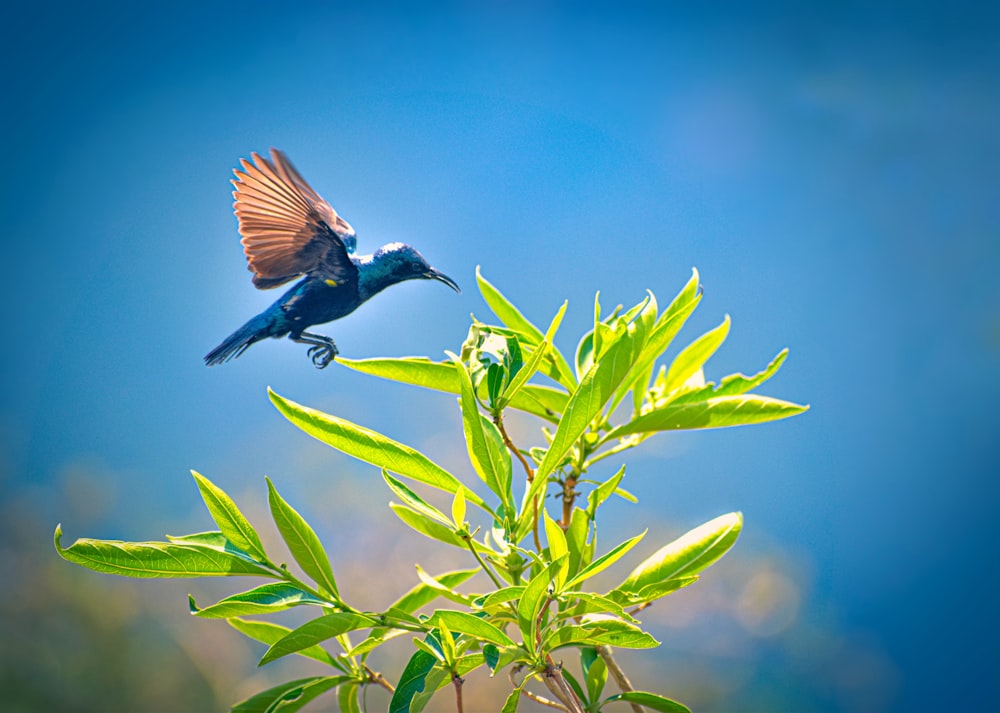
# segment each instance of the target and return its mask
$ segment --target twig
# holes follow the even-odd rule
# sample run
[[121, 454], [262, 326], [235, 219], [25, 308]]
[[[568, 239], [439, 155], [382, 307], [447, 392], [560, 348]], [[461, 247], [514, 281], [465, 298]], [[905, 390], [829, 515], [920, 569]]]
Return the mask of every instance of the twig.
[[524, 682], [519, 685], [514, 679], [515, 670], [520, 668], [515, 666], [508, 669], [508, 679], [512, 686], [516, 689], [520, 688], [521, 694], [530, 699], [542, 705], [569, 713], [569, 709], [565, 706], [555, 701], [550, 700], [544, 697], [534, 693], [524, 687]]
[[[498, 413], [493, 416], [493, 421], [501, 435], [505, 445], [518, 459], [521, 463], [526, 473], [528, 486], [529, 490], [535, 476], [535, 471], [521, 452], [512, 441], [506, 431], [503, 422], [501, 414]], [[541, 553], [542, 547], [540, 540], [538, 525], [539, 520], [538, 503], [537, 495], [532, 502], [533, 513], [532, 530], [534, 543], [537, 551]]]
[[391, 693], [395, 693], [395, 688], [384, 678], [380, 672], [374, 671], [364, 664], [364, 669], [368, 677], [371, 682], [381, 686]]
[[[606, 645], [599, 645], [595, 647], [597, 653], [604, 661], [608, 670], [611, 674], [621, 692], [625, 693], [634, 691], [632, 684], [613, 656], [611, 648]], [[636, 703], [630, 703], [633, 713], [644, 713], [644, 708], [640, 705]]]
[[456, 694], [456, 705], [458, 713], [463, 713], [462, 684], [463, 686], [464, 681], [462, 677], [455, 674], [452, 678], [452, 682], [455, 688]]

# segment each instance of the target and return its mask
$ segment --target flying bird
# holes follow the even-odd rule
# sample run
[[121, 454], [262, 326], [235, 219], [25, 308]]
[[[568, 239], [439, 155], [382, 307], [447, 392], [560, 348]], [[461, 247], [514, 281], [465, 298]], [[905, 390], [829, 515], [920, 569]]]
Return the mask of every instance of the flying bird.
[[307, 331], [311, 326], [341, 319], [384, 288], [409, 279], [436, 279], [460, 293], [457, 283], [431, 266], [414, 247], [400, 242], [388, 243], [369, 255], [355, 255], [356, 231], [301, 176], [281, 151], [271, 148], [270, 160], [252, 152], [252, 162], [241, 158], [241, 169], [234, 169], [234, 210], [254, 287], [267, 290], [304, 276], [272, 305], [243, 325], [203, 358], [209, 367], [240, 356], [251, 345], [266, 338], [288, 337], [294, 341], [309, 345], [308, 354], [317, 368], [323, 369], [340, 353], [332, 338]]

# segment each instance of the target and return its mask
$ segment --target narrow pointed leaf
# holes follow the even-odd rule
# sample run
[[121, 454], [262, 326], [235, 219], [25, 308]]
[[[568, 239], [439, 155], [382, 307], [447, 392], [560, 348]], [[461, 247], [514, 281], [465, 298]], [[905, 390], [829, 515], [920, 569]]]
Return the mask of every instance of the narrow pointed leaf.
[[[438, 588], [422, 582], [414, 587], [395, 602], [390, 608], [412, 613], [418, 610], [440, 596]], [[433, 578], [436, 583], [450, 590], [466, 581], [481, 570], [477, 569], [460, 570], [444, 573]]]
[[[493, 312], [505, 325], [526, 335], [529, 339], [532, 346], [539, 344], [544, 338], [542, 332], [532, 323], [495, 287], [484, 278], [477, 266], [477, 281], [481, 294]], [[576, 382], [565, 359], [557, 349], [553, 348], [550, 353], [554, 360], [554, 372], [553, 377], [569, 390], [573, 389]]]
[[190, 599], [193, 614], [202, 618], [228, 618], [272, 613], [286, 610], [299, 605], [329, 606], [329, 603], [288, 582], [278, 582], [265, 584], [245, 592], [229, 596], [210, 606], [200, 609], [195, 608], [193, 599]]
[[527, 584], [517, 607], [518, 624], [524, 638], [525, 645], [531, 650], [535, 649], [538, 617], [548, 597], [548, 590], [564, 558], [559, 558], [537, 573]]
[[604, 703], [617, 702], [623, 702], [644, 707], [662, 713], [691, 713], [689, 708], [678, 702], [652, 693], [636, 691], [617, 694], [605, 699]]
[[268, 500], [273, 519], [292, 556], [306, 574], [310, 577], [324, 590], [335, 597], [339, 597], [338, 591], [330, 561], [318, 537], [312, 528], [299, 513], [281, 497], [270, 479], [266, 478], [268, 489]]
[[756, 388], [775, 375], [782, 365], [787, 357], [789, 351], [786, 347], [768, 365], [765, 369], [750, 377], [737, 373], [722, 378], [718, 386], [707, 384], [704, 388], [686, 392], [670, 400], [671, 405], [675, 405], [688, 402], [703, 401], [708, 398], [722, 396], [734, 396], [746, 393]]
[[430, 624], [438, 626], [446, 626], [450, 631], [471, 636], [481, 641], [488, 642], [501, 647], [511, 647], [516, 645], [514, 641], [501, 630], [484, 619], [465, 612], [450, 610], [435, 610], [429, 620]]
[[645, 531], [621, 543], [604, 555], [595, 560], [578, 573], [567, 585], [567, 588], [571, 588], [583, 582], [609, 567], [613, 564], [637, 544], [645, 535], [647, 531]]
[[696, 373], [717, 350], [726, 339], [730, 330], [730, 318], [728, 314], [719, 326], [703, 335], [682, 350], [671, 364], [667, 372], [664, 391], [668, 394], [684, 385], [692, 375]]
[[585, 674], [589, 700], [594, 702], [598, 700], [604, 688], [607, 678], [607, 667], [602, 657], [596, 655], [588, 667]]
[[237, 547], [260, 561], [266, 561], [266, 555], [258, 534], [233, 501], [224, 491], [198, 472], [192, 470], [191, 474], [195, 479], [203, 499], [210, 513], [224, 536]]
[[455, 533], [450, 525], [446, 526], [435, 520], [428, 517], [422, 513], [413, 510], [405, 506], [390, 502], [390, 507], [397, 516], [406, 524], [416, 531], [428, 537], [453, 546], [465, 549], [467, 545]]
[[588, 498], [588, 512], [591, 518], [595, 518], [598, 507], [606, 501], [611, 495], [615, 493], [625, 474], [625, 467], [623, 464], [616, 473], [592, 491]]
[[348, 632], [373, 626], [376, 622], [368, 616], [347, 612], [335, 612], [311, 620], [291, 631], [271, 646], [259, 662], [259, 667], [291, 653], [296, 652]]
[[411, 701], [416, 694], [424, 690], [427, 675], [438, 661], [436, 657], [422, 650], [417, 650], [411, 657], [400, 677], [389, 705], [389, 713], [409, 713]]
[[[456, 394], [460, 393], [458, 375], [452, 362], [436, 362], [424, 357], [353, 359], [338, 357], [337, 363], [359, 372], [399, 382]], [[555, 422], [565, 406], [568, 397], [566, 393], [549, 387], [527, 383], [512, 399], [509, 406]]]
[[62, 528], [57, 526], [54, 537], [57, 552], [62, 558], [98, 572], [137, 578], [188, 578], [208, 576], [242, 576], [251, 575], [276, 578], [274, 573], [240, 555], [204, 545], [163, 542], [129, 542], [80, 538], [67, 548], [61, 546]]
[[628, 423], [613, 429], [604, 440], [636, 433], [647, 433], [672, 430], [706, 429], [755, 424], [787, 418], [806, 411], [810, 407], [768, 397], [752, 395], [743, 395], [712, 397], [700, 402], [667, 405], [638, 417]]
[[612, 619], [607, 619], [576, 625], [565, 626], [552, 630], [546, 638], [543, 647], [548, 650], [569, 646], [589, 645], [593, 646], [607, 645], [619, 648], [628, 648], [639, 649], [654, 648], [660, 644], [654, 637], [635, 626], [626, 622]]
[[470, 606], [474, 598], [469, 595], [462, 594], [447, 586], [426, 572], [420, 565], [416, 565], [416, 571], [419, 579], [426, 585], [437, 592], [441, 596], [450, 600], [466, 606]]
[[720, 516], [690, 531], [660, 549], [635, 568], [616, 590], [637, 592], [648, 585], [684, 576], [697, 574], [712, 564], [725, 554], [735, 542], [742, 528], [742, 513], [735, 512]]
[[586, 566], [589, 562], [585, 560], [583, 555], [586, 550], [586, 540], [589, 529], [589, 520], [585, 511], [578, 507], [573, 508], [570, 526], [566, 531], [566, 541], [569, 554], [568, 563], [568, 573], [570, 577], [575, 576], [582, 566]]
[[233, 706], [232, 713], [293, 713], [320, 695], [350, 680], [349, 676], [319, 676], [289, 681], [261, 692]]
[[507, 386], [503, 394], [503, 405], [509, 404], [541, 366], [548, 353], [568, 306], [568, 301], [565, 301], [547, 329], [544, 339], [535, 349], [532, 355]]
[[406, 506], [439, 523], [447, 528], [451, 528], [452, 523], [441, 511], [428, 503], [403, 483], [383, 469], [382, 474], [385, 481], [393, 492], [401, 499]]
[[[235, 629], [250, 638], [269, 646], [275, 643], [291, 632], [290, 628], [266, 621], [258, 621], [235, 618], [229, 618], [226, 622]], [[295, 652], [297, 655], [307, 657], [346, 672], [344, 666], [331, 654], [319, 645], [314, 645]]]
[[618, 602], [625, 606], [630, 606], [649, 603], [690, 585], [699, 579], [698, 575], [676, 577], [644, 586], [636, 592], [632, 592], [618, 589], [608, 593], [608, 598]]
[[561, 527], [543, 509], [543, 516], [547, 542], [549, 547], [549, 559], [553, 561], [562, 560], [562, 566], [557, 570], [553, 583], [556, 594], [561, 591], [566, 580], [569, 563], [567, 538]]
[[340, 686], [337, 691], [338, 705], [340, 713], [363, 713], [358, 699], [361, 688], [360, 684], [356, 681], [351, 682]]
[[379, 433], [348, 421], [290, 401], [269, 390], [269, 395], [276, 408], [301, 430], [332, 447], [360, 460], [453, 494], [463, 488], [469, 501], [493, 514], [481, 498], [451, 474], [411, 447], [401, 444]]

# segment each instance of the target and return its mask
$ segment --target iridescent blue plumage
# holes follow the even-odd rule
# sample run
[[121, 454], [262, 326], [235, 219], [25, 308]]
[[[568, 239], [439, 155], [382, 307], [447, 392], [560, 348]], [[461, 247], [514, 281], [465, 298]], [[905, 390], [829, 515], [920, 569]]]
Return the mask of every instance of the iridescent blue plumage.
[[270, 160], [252, 153], [253, 163], [242, 160], [242, 170], [235, 170], [234, 207], [254, 284], [261, 289], [276, 287], [304, 274], [305, 276], [268, 308], [245, 324], [204, 357], [209, 367], [239, 356], [252, 344], [263, 339], [288, 336], [292, 340], [310, 345], [308, 352], [317, 368], [325, 368], [339, 351], [331, 338], [305, 331], [310, 326], [336, 320], [354, 311], [359, 305], [388, 286], [410, 279], [436, 279], [459, 291], [453, 280], [430, 266], [414, 247], [401, 243], [389, 243], [370, 255], [354, 256], [356, 242], [354, 230], [301, 177], [283, 154], [272, 148]]

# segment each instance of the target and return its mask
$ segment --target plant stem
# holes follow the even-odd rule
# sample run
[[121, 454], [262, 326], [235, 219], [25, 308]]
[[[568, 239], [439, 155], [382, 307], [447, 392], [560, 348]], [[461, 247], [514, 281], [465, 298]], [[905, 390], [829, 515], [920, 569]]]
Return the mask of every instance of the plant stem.
[[458, 713], [463, 713], [462, 686], [464, 682], [461, 676], [453, 675], [452, 678], [452, 682], [455, 688], [456, 696], [456, 706]]
[[471, 535], [465, 538], [466, 543], [475, 558], [481, 567], [487, 574], [498, 589], [501, 589], [504, 585], [493, 571], [481, 557], [476, 550], [476, 549], [471, 540]]
[[[497, 412], [493, 417], [493, 421], [501, 435], [505, 445], [518, 459], [521, 463], [526, 473], [528, 488], [534, 480], [535, 474], [534, 470], [521, 452], [512, 441], [506, 431], [503, 423], [502, 412]], [[532, 502], [533, 513], [532, 528], [533, 539], [537, 552], [541, 553], [542, 547], [540, 540], [538, 526], [539, 520], [539, 511], [537, 495]]]
[[[608, 670], [611, 674], [621, 692], [625, 693], [634, 691], [632, 684], [613, 656], [611, 648], [606, 645], [599, 645], [595, 647], [598, 654], [604, 661]], [[631, 707], [634, 713], [644, 713], [644, 708], [640, 705], [636, 703], [631, 703]]]
[[514, 679], [515, 671], [520, 670], [520, 666], [513, 666], [508, 669], [508, 680], [514, 689], [520, 689], [522, 695], [542, 705], [563, 711], [570, 711], [567, 707], [561, 704], [534, 693], [525, 688], [525, 682], [518, 684]]
[[366, 665], [363, 665], [365, 671], [368, 677], [371, 682], [381, 686], [391, 693], [395, 693], [395, 688], [384, 678], [380, 672], [374, 671]]

